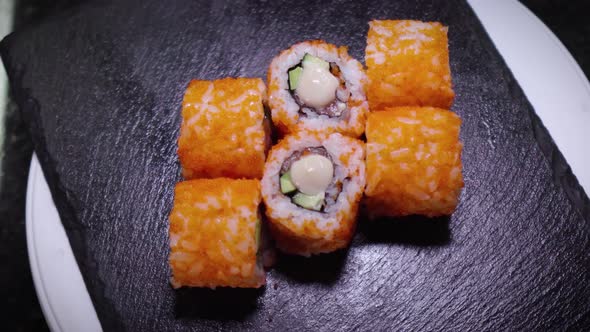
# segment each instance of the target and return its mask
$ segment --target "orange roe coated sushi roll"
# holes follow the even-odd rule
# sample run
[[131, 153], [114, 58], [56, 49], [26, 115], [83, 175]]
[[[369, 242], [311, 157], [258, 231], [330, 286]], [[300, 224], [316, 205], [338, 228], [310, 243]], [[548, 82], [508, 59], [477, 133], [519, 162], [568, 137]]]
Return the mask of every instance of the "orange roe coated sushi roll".
[[369, 23], [365, 61], [367, 66], [367, 75], [369, 79], [367, 95], [371, 111], [377, 111], [385, 107], [406, 106], [429, 106], [449, 109], [453, 103], [454, 95], [452, 88], [448, 49], [448, 39], [447, 34], [448, 28], [437, 22], [424, 22], [408, 20], [374, 20]]
[[257, 258], [260, 239], [260, 225], [259, 206], [261, 199], [259, 180], [235, 180], [224, 178], [217, 179], [200, 179], [181, 182], [176, 185], [173, 209], [170, 214], [170, 240], [171, 250], [169, 260], [173, 275], [171, 282], [174, 288], [186, 286], [215, 288], [219, 286], [256, 288], [265, 284], [265, 273]]
[[[272, 121], [282, 135], [302, 130], [307, 130], [329, 132], [336, 132], [355, 137], [361, 136], [364, 130], [368, 105], [365, 93], [366, 76], [361, 63], [350, 56], [347, 47], [341, 47], [319, 40], [312, 40], [298, 43], [283, 51], [273, 59], [269, 67], [267, 78], [269, 89], [269, 103], [272, 113]], [[321, 105], [315, 104], [323, 97], [327, 97], [327, 102]], [[327, 87], [330, 82], [335, 82], [331, 89]]]
[[367, 210], [371, 217], [388, 216], [425, 215], [431, 217], [451, 214], [455, 209], [463, 183], [461, 158], [462, 144], [459, 140], [459, 133], [461, 121], [457, 115], [447, 110], [427, 107], [401, 107], [399, 108], [388, 108], [379, 112], [371, 113], [368, 118], [366, 133], [367, 139], [367, 185], [365, 190]]
[[[263, 199], [266, 207], [266, 215], [269, 221], [269, 227], [279, 249], [287, 253], [305, 256], [330, 252], [347, 247], [353, 237], [357, 219], [357, 214], [365, 183], [365, 147], [362, 141], [336, 133], [330, 134], [304, 131], [288, 135], [271, 149], [265, 168], [265, 173], [261, 182]], [[307, 208], [297, 201], [295, 196], [284, 193], [282, 183], [285, 171], [293, 176], [296, 160], [303, 160], [308, 149], [312, 149], [308, 156], [318, 153], [327, 156], [333, 164], [334, 169], [333, 176], [322, 200], [322, 207]]]
[[227, 78], [214, 81], [193, 80], [187, 88], [182, 105], [182, 122], [178, 145], [178, 153], [185, 179], [225, 177], [236, 178], [261, 178], [264, 165], [266, 149], [270, 138], [265, 125], [263, 103], [265, 99], [266, 89], [262, 80], [257, 78]]

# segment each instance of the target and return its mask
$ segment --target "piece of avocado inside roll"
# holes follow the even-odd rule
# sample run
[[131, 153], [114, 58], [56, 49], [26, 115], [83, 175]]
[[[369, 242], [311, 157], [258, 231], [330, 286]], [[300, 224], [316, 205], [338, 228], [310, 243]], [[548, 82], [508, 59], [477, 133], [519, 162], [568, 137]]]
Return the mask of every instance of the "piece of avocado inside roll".
[[302, 60], [301, 64], [293, 68], [288, 71], [289, 89], [292, 90], [296, 90], [299, 84], [300, 78], [303, 72], [305, 67], [316, 66], [321, 68], [327, 71], [330, 69], [330, 64], [326, 61], [314, 56], [309, 54], [305, 54]]
[[298, 66], [288, 71], [289, 79], [289, 86], [290, 90], [294, 90], [298, 87], [299, 79], [303, 71], [303, 67]]
[[292, 181], [291, 177], [290, 172], [287, 172], [280, 177], [280, 187], [281, 191], [283, 194], [287, 194], [296, 191], [296, 188]]
[[306, 65], [313, 64], [317, 65], [325, 69], [325, 70], [329, 70], [330, 66], [328, 62], [318, 57], [309, 54], [305, 54], [302, 60], [302, 64], [305, 68]]
[[296, 204], [304, 208], [313, 210], [320, 211], [324, 202], [325, 194], [324, 192], [314, 195], [307, 195], [299, 192], [293, 196], [292, 201]]

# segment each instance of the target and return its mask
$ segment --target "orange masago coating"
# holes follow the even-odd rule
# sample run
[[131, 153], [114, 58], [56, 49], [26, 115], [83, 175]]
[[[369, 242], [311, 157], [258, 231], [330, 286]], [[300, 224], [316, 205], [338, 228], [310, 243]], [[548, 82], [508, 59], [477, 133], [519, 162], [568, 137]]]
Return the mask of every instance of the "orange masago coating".
[[367, 67], [367, 75], [369, 80], [367, 95], [371, 111], [379, 110], [385, 107], [400, 106], [429, 106], [450, 109], [454, 98], [449, 62], [447, 28], [437, 22], [424, 22], [408, 20], [375, 20], [370, 22], [365, 58]]
[[236, 180], [224, 178], [190, 180], [176, 184], [173, 210], [170, 214], [170, 263], [173, 275], [171, 282], [174, 287], [189, 286], [214, 288], [218, 286], [241, 287], [261, 287], [265, 282], [264, 270], [257, 262], [257, 223], [259, 219], [258, 208], [261, 201], [259, 180]]
[[418, 214], [432, 217], [451, 214], [455, 209], [463, 183], [461, 158], [462, 144], [459, 140], [459, 133], [461, 121], [457, 115], [447, 110], [427, 107], [402, 107], [398, 108], [390, 108], [370, 114], [366, 128], [367, 144], [367, 184], [365, 192], [368, 211], [372, 217], [385, 216], [402, 216]]
[[185, 179], [225, 177], [236, 178], [260, 178], [263, 172], [267, 134], [265, 130], [263, 103], [265, 96], [265, 86], [261, 79], [255, 78], [226, 78], [221, 80], [211, 81], [193, 80], [189, 85], [185, 94], [182, 107], [182, 121], [181, 130], [178, 142], [178, 153]]

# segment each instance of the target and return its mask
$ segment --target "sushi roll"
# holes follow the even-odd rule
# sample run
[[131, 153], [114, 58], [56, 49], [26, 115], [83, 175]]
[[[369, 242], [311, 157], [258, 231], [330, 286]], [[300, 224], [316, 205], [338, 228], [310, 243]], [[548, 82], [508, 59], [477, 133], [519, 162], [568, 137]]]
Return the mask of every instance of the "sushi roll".
[[265, 156], [270, 144], [269, 122], [265, 118], [263, 103], [265, 102], [266, 88], [262, 80], [258, 78], [226, 78], [213, 81], [194, 80], [190, 82], [185, 94], [182, 106], [182, 121], [178, 145], [178, 152], [184, 179], [227, 177], [232, 178], [262, 178]]
[[453, 103], [454, 95], [452, 87], [449, 61], [447, 32], [448, 28], [437, 22], [424, 22], [408, 20], [374, 20], [369, 23], [370, 27], [368, 33], [365, 61], [367, 66], [367, 75], [369, 79], [367, 95], [371, 111], [379, 110], [385, 107], [408, 106], [428, 106], [449, 109]]
[[338, 132], [355, 137], [360, 136], [364, 130], [366, 114], [368, 110], [364, 88], [366, 78], [361, 64], [356, 60], [350, 57], [346, 47], [339, 47], [319, 40], [301, 42], [282, 52], [273, 60], [268, 71], [269, 97], [269, 104], [272, 114], [272, 121], [282, 134], [294, 132], [301, 129], [314, 130], [321, 130], [327, 132]]
[[401, 107], [399, 108], [389, 108], [379, 112], [371, 113], [368, 118], [366, 131], [367, 143], [367, 185], [365, 190], [367, 211], [371, 217], [390, 216], [423, 215], [431, 217], [449, 215], [455, 210], [463, 184], [461, 155], [462, 145], [459, 139], [459, 133], [461, 121], [457, 115], [447, 110], [427, 107]]
[[365, 183], [364, 146], [362, 141], [336, 133], [328, 134], [301, 131], [287, 136], [271, 149], [262, 181], [262, 194], [270, 230], [279, 249], [287, 253], [307, 256], [314, 254], [331, 252], [347, 246], [352, 238], [356, 223], [357, 214]]
[[265, 284], [265, 275], [260, 259], [260, 240], [261, 216], [258, 209], [261, 201], [259, 180], [236, 180], [224, 178], [200, 179], [181, 182], [176, 185], [173, 209], [170, 213], [170, 243], [171, 249], [169, 259], [172, 272], [171, 284], [175, 289], [184, 286], [213, 288], [222, 286], [248, 288], [257, 288]]

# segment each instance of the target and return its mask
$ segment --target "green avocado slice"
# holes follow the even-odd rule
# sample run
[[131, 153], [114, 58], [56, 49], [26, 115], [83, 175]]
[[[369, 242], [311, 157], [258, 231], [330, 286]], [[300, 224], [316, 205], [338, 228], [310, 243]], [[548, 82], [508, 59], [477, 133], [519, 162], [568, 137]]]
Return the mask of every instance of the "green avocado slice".
[[305, 68], [305, 64], [308, 63], [315, 63], [321, 66], [322, 67], [324, 67], [324, 69], [329, 70], [330, 66], [328, 62], [320, 58], [306, 53], [302, 60], [302, 64]]
[[290, 90], [294, 90], [298, 87], [299, 79], [303, 71], [303, 68], [299, 66], [295, 67], [297, 68], [292, 69], [288, 72], [289, 76], [289, 86]]
[[319, 211], [321, 210], [325, 197], [325, 193], [321, 193], [316, 195], [307, 195], [300, 192], [294, 195], [292, 199], [294, 203], [304, 208]]
[[295, 191], [297, 189], [296, 188], [291, 179], [290, 172], [287, 172], [280, 177], [280, 187], [281, 191], [283, 194], [287, 194]]

